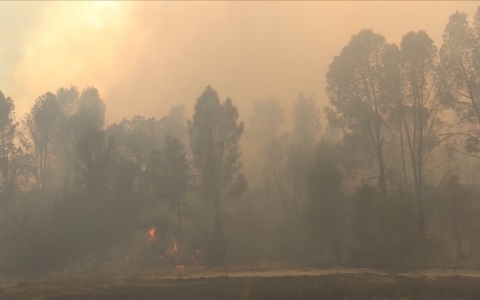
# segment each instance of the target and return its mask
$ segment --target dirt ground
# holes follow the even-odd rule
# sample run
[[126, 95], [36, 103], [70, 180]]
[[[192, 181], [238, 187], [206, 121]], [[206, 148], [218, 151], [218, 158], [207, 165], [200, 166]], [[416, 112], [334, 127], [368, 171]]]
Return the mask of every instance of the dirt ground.
[[295, 270], [222, 272], [218, 271], [194, 271], [186, 269], [176, 271], [170, 274], [155, 272], [136, 271], [122, 276], [111, 276], [93, 272], [86, 274], [54, 275], [47, 278], [15, 279], [0, 279], [0, 299], [480, 299], [480, 272], [460, 270], [430, 270], [411, 272], [390, 272], [361, 269], [322, 269]]

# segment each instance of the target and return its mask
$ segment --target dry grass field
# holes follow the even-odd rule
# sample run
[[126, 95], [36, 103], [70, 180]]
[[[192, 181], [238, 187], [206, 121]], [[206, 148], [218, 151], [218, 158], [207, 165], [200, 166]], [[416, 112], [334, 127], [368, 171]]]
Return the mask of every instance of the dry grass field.
[[186, 268], [173, 270], [131, 270], [120, 276], [96, 270], [91, 272], [64, 274], [56, 274], [40, 278], [4, 279], [0, 281], [0, 299], [6, 299], [480, 299], [480, 272], [464, 270], [429, 270], [410, 272], [393, 272], [364, 269], [298, 269], [280, 270], [236, 271], [193, 269]]

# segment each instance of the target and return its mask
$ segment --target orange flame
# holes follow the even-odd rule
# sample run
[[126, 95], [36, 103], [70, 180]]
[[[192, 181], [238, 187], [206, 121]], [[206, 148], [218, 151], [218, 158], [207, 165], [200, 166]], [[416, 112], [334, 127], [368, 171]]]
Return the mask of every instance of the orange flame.
[[152, 227], [147, 233], [146, 235], [149, 236], [149, 242], [153, 240], [155, 237], [156, 228], [154, 227]]
[[182, 265], [178, 265], [177, 267], [178, 269], [182, 269], [185, 267]]
[[199, 254], [203, 253], [198, 249], [196, 249], [196, 253]]

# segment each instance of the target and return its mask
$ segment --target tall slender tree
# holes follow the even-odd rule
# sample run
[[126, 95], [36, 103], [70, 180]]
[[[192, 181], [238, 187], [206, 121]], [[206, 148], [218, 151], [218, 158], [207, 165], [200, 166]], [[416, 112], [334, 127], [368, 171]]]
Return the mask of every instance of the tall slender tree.
[[313, 228], [316, 235], [324, 236], [329, 242], [334, 254], [337, 264], [341, 264], [341, 240], [342, 220], [343, 214], [341, 201], [342, 196], [343, 176], [340, 166], [338, 148], [336, 149], [323, 140], [319, 144], [316, 156], [311, 173], [309, 175], [309, 180], [308, 184], [310, 195], [306, 213], [308, 220], [315, 225]]
[[239, 170], [241, 169], [239, 143], [244, 127], [244, 123], [237, 120], [239, 116], [237, 109], [228, 97], [224, 103], [220, 103], [217, 92], [208, 86], [196, 102], [194, 115], [192, 120], [188, 122], [189, 137], [195, 164], [198, 171], [200, 188], [200, 195], [205, 204], [213, 208], [214, 221], [209, 250], [209, 260], [211, 264], [224, 264], [226, 256], [226, 243], [221, 211], [221, 207], [224, 202], [238, 198], [246, 187], [246, 180]]
[[315, 147], [320, 136], [320, 111], [313, 95], [307, 98], [301, 92], [294, 106], [294, 123], [291, 142], [289, 146], [287, 163], [288, 169], [288, 176], [292, 185], [293, 192], [292, 197], [296, 207], [300, 207], [305, 204], [305, 200], [307, 192], [307, 180], [313, 164]]
[[478, 52], [478, 39], [473, 28], [469, 24], [466, 13], [457, 12], [451, 15], [444, 31], [443, 37], [443, 43], [439, 52], [440, 61], [439, 74], [439, 93], [442, 97], [442, 102], [448, 107], [452, 107], [461, 121], [468, 123], [480, 124], [480, 58]]
[[75, 114], [71, 116], [72, 130], [74, 137], [77, 141], [82, 138], [83, 135], [90, 131], [90, 129], [103, 130], [105, 123], [105, 118], [106, 106], [97, 89], [93, 87], [88, 87], [82, 91], [75, 108]]
[[437, 49], [432, 40], [425, 31], [419, 31], [417, 32], [409, 32], [402, 38], [401, 45], [401, 50], [404, 61], [404, 70], [406, 78], [406, 92], [408, 99], [407, 106], [411, 111], [411, 117], [408, 124], [404, 114], [404, 122], [412, 165], [415, 188], [415, 195], [417, 203], [418, 213], [418, 221], [419, 231], [425, 235], [425, 217], [423, 200], [424, 196], [424, 187], [425, 165], [432, 151], [437, 144], [437, 138], [435, 132], [435, 127], [438, 123], [437, 115], [440, 108], [438, 98], [435, 91], [436, 83], [437, 53]]
[[32, 172], [36, 182], [36, 187], [40, 190], [40, 194], [44, 195], [46, 172], [51, 154], [51, 148], [58, 128], [57, 123], [61, 114], [60, 107], [57, 101], [55, 94], [48, 92], [37, 99], [31, 110], [22, 121], [22, 129], [20, 138], [22, 145], [30, 159], [33, 168]]
[[335, 57], [327, 73], [327, 91], [333, 109], [326, 109], [330, 120], [335, 120], [347, 138], [357, 136], [356, 140], [365, 140], [364, 149], [378, 162], [379, 174], [379, 186], [382, 194], [386, 195], [387, 191], [385, 173], [386, 168], [383, 150], [384, 139], [382, 135], [382, 130], [385, 125], [386, 109], [381, 100], [381, 85], [383, 78], [383, 65], [382, 56], [386, 43], [384, 37], [370, 30], [366, 29], [352, 37], [348, 45], [343, 48], [339, 56]]
[[383, 55], [384, 67], [384, 79], [382, 85], [382, 99], [387, 103], [388, 111], [388, 120], [390, 125], [397, 131], [398, 135], [400, 150], [401, 164], [402, 178], [401, 183], [404, 187], [407, 183], [407, 168], [405, 156], [406, 151], [405, 146], [405, 133], [406, 129], [402, 117], [404, 115], [406, 107], [405, 104], [405, 78], [403, 66], [403, 58], [399, 47], [394, 44], [388, 44], [385, 48]]
[[91, 129], [85, 133], [77, 143], [76, 148], [76, 163], [75, 168], [76, 174], [76, 182], [79, 191], [84, 191], [93, 199], [97, 199], [106, 188], [108, 181], [115, 153], [115, 145], [113, 140], [111, 137], [107, 137], [105, 131], [95, 129]]
[[5, 96], [0, 90], [0, 180], [1, 195], [0, 193], [1, 205], [7, 220], [11, 217], [10, 214], [14, 198], [14, 194], [17, 187], [17, 175], [15, 161], [16, 157], [21, 154], [21, 150], [15, 146], [15, 141], [18, 122], [15, 122], [15, 106], [11, 98]]
[[182, 236], [182, 225], [183, 209], [186, 204], [186, 196], [190, 186], [190, 179], [189, 164], [183, 144], [176, 138], [167, 135], [165, 138], [165, 145], [162, 151], [153, 151], [151, 157], [152, 163], [149, 169], [150, 177], [152, 181], [153, 192], [156, 197], [165, 202], [175, 209], [178, 217], [178, 235], [181, 240]]

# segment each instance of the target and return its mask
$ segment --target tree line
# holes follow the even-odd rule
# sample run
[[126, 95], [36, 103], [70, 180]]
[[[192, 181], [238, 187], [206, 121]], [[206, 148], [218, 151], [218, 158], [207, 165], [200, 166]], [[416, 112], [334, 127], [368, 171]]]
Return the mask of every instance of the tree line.
[[321, 128], [322, 111], [314, 97], [300, 93], [293, 108], [293, 126], [287, 128], [287, 114], [280, 99], [273, 98], [257, 101], [244, 123], [232, 99], [221, 100], [216, 90], [208, 86], [196, 101], [193, 116], [188, 119], [183, 105], [173, 106], [168, 114], [160, 119], [137, 116], [109, 125], [105, 124], [106, 106], [94, 86], [80, 92], [73, 86], [41, 95], [27, 114], [17, 122], [14, 101], [0, 92], [0, 272], [7, 274], [50, 271], [68, 267], [81, 269], [104, 266], [123, 268], [198, 265], [219, 266], [228, 264], [252, 265], [264, 262], [281, 262], [285, 264], [387, 266], [422, 265], [441, 266], [478, 263], [480, 191], [475, 178], [479, 169], [480, 137], [480, 7], [471, 25], [465, 13], [457, 12], [451, 15], [445, 29], [439, 51], [426, 31], [407, 32], [399, 45], [388, 43], [382, 35], [367, 29], [358, 32], [332, 61], [326, 74], [329, 105], [323, 109], [328, 125]]

